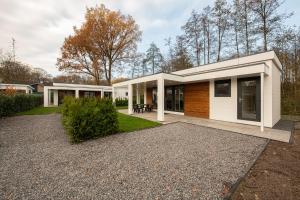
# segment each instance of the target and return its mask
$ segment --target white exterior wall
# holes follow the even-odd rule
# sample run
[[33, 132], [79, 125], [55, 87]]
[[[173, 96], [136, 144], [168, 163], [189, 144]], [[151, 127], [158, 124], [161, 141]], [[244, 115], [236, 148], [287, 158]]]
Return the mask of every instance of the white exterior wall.
[[[117, 88], [113, 89], [116, 90], [114, 92], [115, 98], [128, 98], [128, 88]], [[126, 94], [127, 92], [127, 96]]]
[[44, 89], [44, 107], [47, 107], [51, 105], [49, 105], [50, 97], [49, 92], [50, 90], [54, 92], [53, 94], [54, 96], [54, 103], [53, 101], [54, 106], [57, 106], [58, 104], [58, 91], [61, 90], [70, 90], [75, 91], [75, 97], [78, 98], [79, 98], [79, 91], [100, 91], [101, 93], [101, 97], [103, 97], [104, 93], [104, 91], [108, 92], [112, 92], [112, 88], [111, 86], [107, 86], [89, 85], [69, 84], [57, 83], [53, 83], [53, 86], [45, 86]]
[[44, 107], [48, 107], [49, 105], [49, 91], [47, 87], [44, 87]]
[[54, 106], [58, 106], [58, 90], [53, 90], [54, 100]]
[[273, 64], [272, 69], [272, 101], [273, 99], [272, 106], [272, 124], [274, 125], [280, 120], [281, 116], [281, 72], [274, 66], [274, 62]]
[[[237, 77], [231, 77], [231, 97], [214, 97], [214, 80], [210, 80], [210, 89], [209, 93], [210, 97], [210, 119], [225, 121], [242, 123], [246, 124], [255, 125], [260, 125], [260, 122], [251, 121], [247, 120], [241, 120], [237, 118]], [[274, 98], [274, 92], [272, 97], [272, 91], [274, 91], [274, 88], [272, 90], [272, 85], [274, 81], [272, 83], [272, 73], [270, 73], [269, 76], [264, 76], [264, 126], [269, 127], [273, 127], [280, 118], [280, 113], [278, 116], [278, 109], [280, 112], [280, 103], [273, 104]], [[279, 96], [278, 91], [275, 95], [280, 99], [280, 94]], [[278, 81], [279, 88], [280, 90], [280, 81]], [[272, 66], [272, 67], [277, 69], [276, 67]], [[228, 78], [223, 78], [226, 79]]]
[[231, 97], [214, 97], [214, 80], [211, 80], [210, 83], [209, 89], [210, 89], [209, 93], [210, 99], [210, 110], [209, 115], [210, 113], [210, 119], [227, 121], [236, 122], [237, 120], [237, 80], [234, 76], [232, 79], [231, 77]]

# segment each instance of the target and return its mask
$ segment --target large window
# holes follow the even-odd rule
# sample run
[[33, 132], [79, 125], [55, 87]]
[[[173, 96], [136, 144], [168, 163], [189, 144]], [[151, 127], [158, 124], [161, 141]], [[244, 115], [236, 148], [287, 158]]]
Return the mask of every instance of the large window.
[[219, 80], [214, 82], [215, 88], [215, 97], [230, 97], [231, 95], [231, 80], [229, 79], [227, 80]]
[[184, 99], [183, 92], [183, 86], [168, 86], [170, 87], [165, 87], [165, 110], [179, 112], [183, 112], [184, 108], [184, 102], [183, 97]]

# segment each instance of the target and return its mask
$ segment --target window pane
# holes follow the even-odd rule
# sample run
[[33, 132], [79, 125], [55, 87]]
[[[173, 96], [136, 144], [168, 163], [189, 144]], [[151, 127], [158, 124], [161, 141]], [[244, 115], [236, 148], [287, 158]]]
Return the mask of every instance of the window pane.
[[231, 95], [231, 80], [223, 80], [219, 81], [215, 81], [215, 97], [230, 97]]

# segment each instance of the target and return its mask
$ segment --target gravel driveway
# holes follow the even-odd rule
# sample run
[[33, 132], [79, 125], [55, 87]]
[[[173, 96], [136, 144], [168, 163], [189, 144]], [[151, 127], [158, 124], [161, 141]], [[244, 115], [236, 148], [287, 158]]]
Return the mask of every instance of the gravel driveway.
[[243, 175], [264, 147], [268, 140], [184, 123], [175, 123], [131, 133], [119, 134], [86, 142], [76, 145], [69, 144], [61, 123], [60, 114], [39, 116], [26, 116], [12, 117], [0, 120], [0, 199], [139, 199], [211, 199], [222, 198], [223, 183], [232, 184]]

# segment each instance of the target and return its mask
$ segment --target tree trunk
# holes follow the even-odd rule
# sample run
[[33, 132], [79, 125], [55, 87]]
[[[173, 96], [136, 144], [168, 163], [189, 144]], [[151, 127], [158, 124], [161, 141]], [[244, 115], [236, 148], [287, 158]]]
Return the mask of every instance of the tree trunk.
[[[203, 55], [204, 60], [204, 64], [206, 64], [206, 41], [205, 37], [206, 37], [204, 34], [203, 40], [203, 53], [204, 57]], [[204, 29], [204, 33], [206, 32]]]
[[239, 50], [238, 37], [238, 33], [236, 28], [235, 33], [235, 38], [236, 46], [237, 56], [239, 59]]
[[219, 27], [218, 34], [218, 49], [217, 62], [221, 61], [220, 60], [221, 45], [221, 31]]
[[263, 28], [264, 42], [264, 51], [267, 51], [267, 30], [266, 23], [266, 19], [264, 16], [263, 21]]
[[210, 62], [210, 34], [209, 25], [208, 23], [207, 34], [207, 45], [208, 43], [207, 50], [207, 61], [209, 65]]
[[108, 85], [111, 85], [112, 71], [112, 63], [113, 65], [112, 59], [109, 59], [109, 63], [108, 76], [108, 81], [107, 79]]
[[250, 53], [249, 43], [249, 39], [248, 24], [248, 15], [247, 4], [247, 0], [244, 0], [244, 11], [245, 19], [244, 17], [245, 25], [244, 23], [245, 27], [245, 35], [246, 39], [245, 37], [246, 41], [246, 54], [249, 55]]

